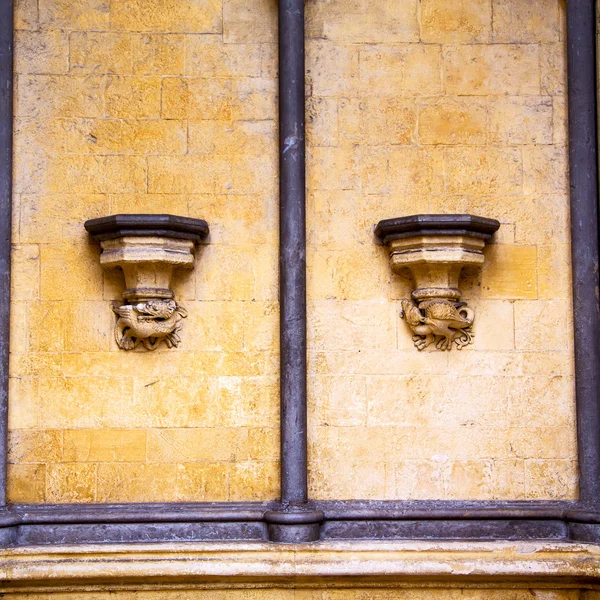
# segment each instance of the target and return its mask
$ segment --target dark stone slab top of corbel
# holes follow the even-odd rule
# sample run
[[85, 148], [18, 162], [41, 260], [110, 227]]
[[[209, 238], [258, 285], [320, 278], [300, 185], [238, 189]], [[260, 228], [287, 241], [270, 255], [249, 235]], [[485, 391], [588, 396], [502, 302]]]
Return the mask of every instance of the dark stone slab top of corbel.
[[500, 226], [500, 222], [494, 219], [465, 214], [421, 214], [383, 220], [378, 223], [374, 231], [377, 240], [386, 246], [391, 240], [424, 235], [442, 235], [446, 236], [465, 235], [476, 237], [486, 240], [490, 239]]
[[85, 228], [95, 240], [100, 241], [128, 236], [152, 236], [191, 240], [197, 243], [201, 242], [209, 234], [209, 226], [205, 220], [166, 214], [118, 214], [89, 220], [84, 223]]

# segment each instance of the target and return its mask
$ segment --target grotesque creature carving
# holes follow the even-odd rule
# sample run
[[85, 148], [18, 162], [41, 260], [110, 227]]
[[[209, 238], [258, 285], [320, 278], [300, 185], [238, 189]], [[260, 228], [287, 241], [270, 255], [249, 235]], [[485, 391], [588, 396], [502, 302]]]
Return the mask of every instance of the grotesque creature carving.
[[181, 340], [178, 333], [182, 326], [180, 321], [187, 316], [187, 311], [173, 300], [149, 300], [145, 302], [112, 307], [118, 317], [115, 329], [115, 338], [119, 347], [126, 350], [133, 350], [141, 344], [148, 350], [155, 350], [163, 339], [169, 348], [177, 347]]
[[473, 341], [474, 335], [472, 329], [474, 318], [474, 312], [462, 302], [455, 302], [445, 299], [431, 299], [422, 301], [417, 305], [414, 301], [402, 300], [402, 308], [401, 315], [414, 333], [413, 342], [420, 352], [434, 342], [437, 349], [442, 350], [451, 350], [454, 341], [459, 350]]

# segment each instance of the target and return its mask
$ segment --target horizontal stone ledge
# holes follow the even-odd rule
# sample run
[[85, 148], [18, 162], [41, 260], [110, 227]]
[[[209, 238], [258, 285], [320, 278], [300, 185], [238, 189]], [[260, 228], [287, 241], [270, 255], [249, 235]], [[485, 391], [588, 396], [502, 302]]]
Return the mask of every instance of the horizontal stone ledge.
[[600, 583], [600, 546], [589, 544], [526, 542], [363, 542], [349, 541], [294, 545], [281, 545], [266, 543], [184, 543], [97, 545], [11, 548], [0, 552], [0, 591], [87, 588], [96, 585], [109, 589], [138, 585], [163, 587], [180, 585], [206, 587], [222, 584], [226, 587], [253, 585], [286, 587], [303, 586], [318, 587], [380, 585], [390, 586], [430, 585], [443, 587], [454, 583], [463, 585], [488, 583], [492, 585], [548, 585], [567, 587]]

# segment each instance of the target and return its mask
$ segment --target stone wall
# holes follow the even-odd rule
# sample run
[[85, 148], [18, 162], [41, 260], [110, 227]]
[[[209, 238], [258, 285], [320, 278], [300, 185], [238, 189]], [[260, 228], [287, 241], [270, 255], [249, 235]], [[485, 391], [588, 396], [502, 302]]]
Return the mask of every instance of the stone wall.
[[[17, 2], [14, 232], [9, 496], [17, 502], [86, 502], [275, 499], [278, 494], [278, 394], [276, 34], [276, 0], [21, 0]], [[308, 202], [310, 492], [314, 498], [573, 498], [577, 497], [569, 254], [564, 62], [564, 7], [560, 0], [308, 0], [307, 5]], [[101, 272], [97, 249], [83, 231], [84, 220], [119, 212], [165, 212], [207, 219], [212, 236], [199, 253], [196, 271], [179, 277], [175, 292], [188, 311], [181, 348], [150, 353], [120, 351], [113, 340], [111, 303], [124, 289], [121, 275]], [[463, 291], [476, 312], [475, 344], [463, 351], [418, 353], [399, 314], [399, 301], [411, 293], [410, 281], [391, 275], [385, 249], [375, 244], [372, 229], [379, 219], [426, 212], [470, 212], [502, 221], [483, 273], [463, 279]]]
[[[444, 0], [353, 2], [312, 0], [308, 3], [309, 211], [310, 443], [311, 495], [318, 498], [446, 498], [450, 499], [541, 498], [573, 498], [577, 496], [574, 419], [565, 94], [564, 4], [557, 0]], [[391, 275], [386, 249], [375, 244], [372, 227], [381, 219], [428, 212], [468, 213], [495, 218], [502, 223], [481, 275], [463, 279], [464, 297], [476, 310], [475, 344], [459, 352], [416, 352], [407, 325], [399, 317], [401, 299], [410, 296], [411, 282]]]
[[[10, 413], [10, 500], [33, 502], [81, 502], [275, 499], [278, 494], [278, 379], [276, 83], [275, 6], [261, 8], [263, 32], [254, 36], [250, 26], [254, 12], [245, 1], [109, 0], [24, 0], [17, 3], [13, 314]], [[116, 348], [110, 302], [119, 298], [125, 284], [119, 272], [103, 274], [98, 262], [99, 248], [90, 244], [82, 225], [86, 219], [117, 213], [183, 214], [208, 220], [211, 228], [209, 243], [198, 253], [196, 270], [178, 277], [175, 292], [188, 311], [180, 349], [128, 353]]]

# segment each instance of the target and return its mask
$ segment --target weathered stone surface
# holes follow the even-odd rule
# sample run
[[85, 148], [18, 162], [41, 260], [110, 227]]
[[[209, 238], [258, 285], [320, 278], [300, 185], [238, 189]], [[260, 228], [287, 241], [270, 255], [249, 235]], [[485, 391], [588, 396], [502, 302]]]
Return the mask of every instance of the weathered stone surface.
[[[27, 502], [275, 499], [278, 493], [278, 361], [279, 355], [277, 163], [277, 4], [268, 0], [19, 0], [15, 2], [16, 87], [13, 288], [9, 422], [12, 431], [9, 500]], [[567, 184], [564, 6], [554, 0], [363, 1], [320, 0], [307, 3], [307, 78], [310, 461], [311, 497], [549, 499], [576, 497], [569, 223]], [[109, 213], [167, 213], [206, 219], [211, 227], [210, 245], [198, 250], [199, 271], [177, 281], [175, 290], [189, 313], [181, 347], [159, 357], [119, 352], [111, 332], [110, 302], [122, 296], [124, 277], [99, 270], [98, 249], [90, 245], [81, 223]], [[373, 227], [382, 218], [430, 212], [477, 214], [502, 221], [482, 275], [466, 274], [459, 285], [476, 312], [474, 344], [460, 353], [416, 353], [398, 310], [414, 282], [390, 273], [386, 250], [374, 244]], [[194, 593], [254, 598], [300, 596], [316, 600], [366, 597], [370, 591], [208, 591]], [[378, 590], [380, 598], [479, 596], [484, 591]], [[520, 600], [530, 592], [486, 590], [486, 598]], [[572, 593], [535, 590], [542, 600], [576, 600]]]

